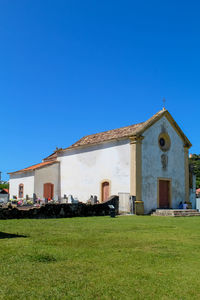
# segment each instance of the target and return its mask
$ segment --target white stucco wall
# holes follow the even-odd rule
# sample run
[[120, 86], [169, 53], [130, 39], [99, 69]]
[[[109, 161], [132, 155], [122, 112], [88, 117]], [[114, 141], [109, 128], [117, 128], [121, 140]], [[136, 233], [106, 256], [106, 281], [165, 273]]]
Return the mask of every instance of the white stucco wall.
[[[165, 117], [161, 119], [143, 133], [144, 138], [142, 144], [142, 200], [144, 201], [145, 213], [147, 213], [152, 209], [157, 209], [157, 181], [158, 177], [164, 178], [168, 178], [172, 180], [172, 208], [177, 208], [180, 201], [185, 201], [185, 179], [184, 156], [184, 148], [183, 141]], [[169, 151], [165, 152], [168, 157], [168, 166], [166, 170], [163, 170], [161, 162], [161, 156], [164, 152], [160, 148], [158, 144], [158, 138], [161, 132], [163, 127], [164, 127], [170, 137], [171, 141], [171, 146]]]
[[70, 194], [79, 199], [79, 201], [86, 202], [90, 197], [90, 195], [97, 195], [99, 201], [100, 199], [100, 194], [101, 182], [104, 180], [110, 180], [111, 184], [111, 195], [117, 194], [120, 192], [130, 192], [130, 147], [129, 140], [125, 140], [123, 141], [117, 141], [90, 147], [65, 152], [58, 160], [60, 160], [61, 182], [61, 196]]
[[34, 189], [34, 172], [25, 172], [27, 173], [16, 174], [12, 174], [10, 175], [9, 186], [10, 199], [14, 198], [13, 197], [13, 196], [17, 196], [18, 199], [19, 189], [19, 184], [23, 184], [24, 186], [24, 198], [25, 198], [27, 194], [31, 199], [33, 197]]
[[60, 199], [60, 170], [59, 163], [56, 163], [49, 166], [48, 166], [35, 170], [35, 177], [34, 186], [34, 190], [36, 194], [37, 198], [43, 199], [44, 188], [44, 184], [46, 183], [50, 183], [54, 184], [54, 199], [56, 200]]

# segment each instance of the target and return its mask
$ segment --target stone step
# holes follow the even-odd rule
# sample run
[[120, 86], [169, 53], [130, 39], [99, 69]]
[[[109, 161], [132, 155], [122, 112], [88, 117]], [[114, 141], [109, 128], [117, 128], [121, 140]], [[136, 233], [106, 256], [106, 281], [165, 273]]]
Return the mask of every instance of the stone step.
[[183, 213], [181, 214], [174, 214], [174, 216], [200, 216], [200, 213]]
[[165, 216], [182, 217], [187, 217], [196, 216], [200, 216], [200, 212], [198, 210], [194, 209], [185, 209], [187, 210], [179, 209], [157, 209], [156, 211], [152, 213], [152, 216]]

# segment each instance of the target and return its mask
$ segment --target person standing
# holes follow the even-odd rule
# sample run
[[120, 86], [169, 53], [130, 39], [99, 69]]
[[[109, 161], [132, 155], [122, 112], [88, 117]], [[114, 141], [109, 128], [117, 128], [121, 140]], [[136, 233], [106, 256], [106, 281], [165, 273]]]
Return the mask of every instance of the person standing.
[[187, 204], [188, 203], [184, 202], [183, 207], [183, 209], [187, 209]]

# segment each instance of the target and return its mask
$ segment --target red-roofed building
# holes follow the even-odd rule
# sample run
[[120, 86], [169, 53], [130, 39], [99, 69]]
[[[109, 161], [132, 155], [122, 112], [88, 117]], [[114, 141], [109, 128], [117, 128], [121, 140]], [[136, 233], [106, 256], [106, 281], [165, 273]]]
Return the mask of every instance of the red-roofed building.
[[4, 188], [3, 188], [1, 189], [0, 190], [0, 204], [4, 202], [7, 202], [8, 201], [9, 193], [8, 189]]
[[107, 200], [110, 195], [122, 194], [125, 200], [120, 202], [120, 211], [129, 211], [129, 196], [135, 196], [137, 201], [143, 201], [145, 213], [157, 208], [177, 208], [180, 201], [185, 201], [189, 202], [190, 196], [188, 150], [192, 145], [178, 125], [167, 110], [163, 109], [145, 122], [86, 136], [65, 149], [60, 148], [44, 159], [42, 163], [10, 173], [10, 193], [11, 197], [16, 196], [20, 198], [31, 197], [35, 193], [37, 197], [42, 198], [51, 197], [49, 198], [61, 199], [65, 195], [72, 195], [84, 203], [89, 199], [91, 195], [96, 195], [100, 202]]
[[196, 194], [199, 198], [200, 196], [200, 188], [198, 189], [196, 189]]

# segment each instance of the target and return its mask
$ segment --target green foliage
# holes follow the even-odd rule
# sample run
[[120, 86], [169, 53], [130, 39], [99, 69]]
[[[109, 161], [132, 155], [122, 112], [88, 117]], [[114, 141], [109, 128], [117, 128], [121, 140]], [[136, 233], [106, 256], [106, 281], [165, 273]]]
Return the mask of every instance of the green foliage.
[[191, 159], [190, 157], [190, 164], [192, 164], [194, 168], [194, 173], [196, 176], [196, 182], [197, 188], [200, 188], [200, 155], [194, 154], [193, 155]]
[[29, 205], [33, 205], [33, 201], [31, 200], [27, 200], [27, 204]]
[[103, 300], [118, 299], [159, 299], [200, 299], [200, 287], [199, 283], [200, 265], [200, 217], [182, 218], [139, 216], [121, 216], [116, 218], [100, 217], [59, 219], [17, 220], [0, 220], [0, 236], [0, 264], [1, 276], [0, 299], [83, 299], [92, 300], [99, 299]]
[[11, 203], [15, 204], [20, 200], [17, 199], [10, 199]]
[[9, 184], [0, 184], [0, 189], [7, 188], [5, 189], [9, 189]]

